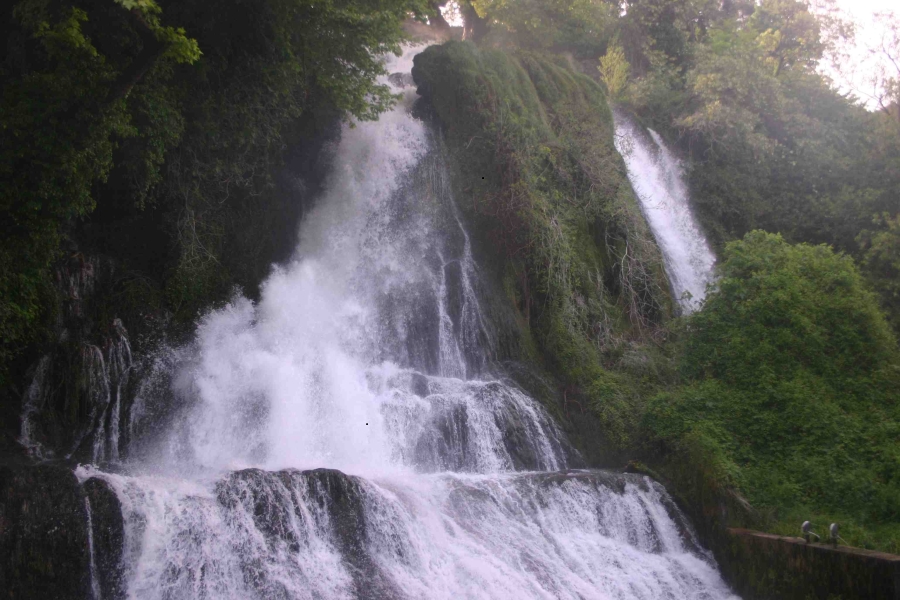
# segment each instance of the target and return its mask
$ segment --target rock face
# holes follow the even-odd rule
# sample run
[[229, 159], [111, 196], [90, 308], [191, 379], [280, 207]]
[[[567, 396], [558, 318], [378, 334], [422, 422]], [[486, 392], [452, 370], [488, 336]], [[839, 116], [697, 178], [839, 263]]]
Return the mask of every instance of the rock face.
[[90, 520], [93, 546], [95, 574], [103, 600], [117, 600], [125, 597], [125, 583], [123, 579], [122, 555], [125, 535], [121, 504], [115, 493], [104, 480], [92, 478], [84, 482], [83, 489], [91, 511]]
[[[219, 502], [231, 513], [249, 513], [257, 530], [263, 533], [270, 551], [283, 547], [289, 552], [296, 553], [309, 542], [308, 531], [326, 529], [331, 532], [331, 542], [339, 552], [351, 575], [354, 597], [364, 600], [402, 597], [372, 559], [368, 551], [367, 528], [363, 497], [365, 493], [359, 479], [331, 469], [319, 469], [303, 472], [292, 470], [269, 472], [256, 469], [249, 469], [233, 473], [217, 485], [216, 491]], [[281, 597], [281, 592], [277, 582], [267, 581], [263, 571], [252, 561], [243, 564], [245, 580], [253, 582], [254, 587], [274, 597]]]
[[36, 467], [0, 467], [0, 589], [4, 589], [4, 598], [19, 600], [83, 600], [91, 597], [89, 552], [86, 507], [79, 482], [72, 472], [60, 467], [40, 466]]
[[34, 458], [70, 457], [93, 462], [119, 459], [119, 440], [126, 393], [132, 367], [132, 356], [129, 336], [121, 319], [101, 308], [104, 297], [110, 294], [115, 278], [115, 266], [111, 259], [74, 252], [56, 268], [56, 291], [60, 301], [56, 329], [53, 334], [57, 341], [32, 368], [24, 397], [19, 441]]

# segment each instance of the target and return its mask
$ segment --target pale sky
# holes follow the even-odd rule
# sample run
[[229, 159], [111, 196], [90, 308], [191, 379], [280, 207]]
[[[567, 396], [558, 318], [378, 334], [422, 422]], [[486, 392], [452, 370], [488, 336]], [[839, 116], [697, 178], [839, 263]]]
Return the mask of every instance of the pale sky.
[[[855, 44], [843, 49], [842, 67], [838, 70], [834, 69], [829, 60], [823, 60], [820, 66], [820, 71], [830, 76], [842, 92], [851, 92], [872, 109], [878, 105], [873, 99], [866, 96], [878, 92], [873, 87], [871, 82], [883, 61], [873, 57], [869, 49], [877, 47], [885, 30], [884, 20], [875, 19], [874, 14], [892, 12], [900, 19], [900, 0], [833, 0], [843, 17], [853, 21], [856, 25], [856, 33]], [[460, 15], [450, 3], [441, 11], [452, 25], [463, 25]], [[815, 5], [822, 0], [810, 0]]]
[[885, 60], [873, 57], [869, 50], [878, 47], [886, 30], [885, 19], [875, 19], [874, 14], [892, 12], [900, 18], [900, 0], [835, 0], [842, 14], [856, 23], [856, 36], [854, 45], [845, 49], [846, 54], [841, 69], [837, 71], [824, 61], [820, 66], [820, 70], [831, 77], [842, 91], [851, 91], [873, 109], [877, 103], [872, 99], [865, 96], [877, 92], [873, 87], [871, 80]]

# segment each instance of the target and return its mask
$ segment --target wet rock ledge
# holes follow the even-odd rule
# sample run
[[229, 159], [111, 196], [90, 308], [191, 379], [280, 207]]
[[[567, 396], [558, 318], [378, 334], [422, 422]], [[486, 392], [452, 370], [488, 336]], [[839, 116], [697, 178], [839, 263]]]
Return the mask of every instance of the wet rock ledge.
[[[113, 600], [122, 597], [120, 562], [124, 532], [120, 505], [113, 491], [102, 480], [90, 479], [82, 486], [70, 469], [60, 466], [0, 466], [0, 587], [6, 600], [82, 600], [95, 597], [91, 586], [97, 584], [102, 598]], [[91, 553], [92, 540], [94, 551], [94, 574], [96, 581], [92, 584]]]

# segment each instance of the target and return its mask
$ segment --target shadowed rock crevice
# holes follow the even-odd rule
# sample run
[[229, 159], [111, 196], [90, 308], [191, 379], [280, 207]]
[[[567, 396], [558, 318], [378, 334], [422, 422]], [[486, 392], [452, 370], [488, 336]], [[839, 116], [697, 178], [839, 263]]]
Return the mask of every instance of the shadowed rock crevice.
[[39, 466], [35, 467], [0, 467], [0, 587], [7, 598], [29, 600], [83, 600], [91, 597], [90, 570], [90, 558], [88, 550], [87, 516], [82, 489], [74, 473], [62, 467]]

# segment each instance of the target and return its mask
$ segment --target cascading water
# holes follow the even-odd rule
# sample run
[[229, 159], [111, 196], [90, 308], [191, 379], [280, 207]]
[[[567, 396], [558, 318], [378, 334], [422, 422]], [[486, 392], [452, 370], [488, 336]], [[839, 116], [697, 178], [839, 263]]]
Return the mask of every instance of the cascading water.
[[666, 270], [674, 293], [684, 312], [691, 312], [697, 308], [705, 297], [707, 283], [712, 281], [715, 258], [691, 210], [687, 188], [684, 182], [681, 164], [668, 149], [660, 136], [653, 130], [644, 131], [623, 115], [615, 113], [616, 147], [626, 162], [629, 179], [638, 198], [645, 216], [664, 257]]
[[[241, 297], [202, 320], [194, 344], [169, 356], [170, 392], [186, 409], [151, 443], [144, 439], [126, 474], [104, 473], [93, 467], [79, 467], [78, 477], [105, 479], [121, 502], [125, 530], [122, 569], [129, 599], [462, 598], [725, 598], [731, 595], [663, 488], [643, 476], [566, 470], [572, 456], [561, 433], [539, 404], [517, 388], [487, 375], [495, 338], [479, 304], [479, 277], [469, 240], [453, 205], [439, 150], [426, 125], [409, 114], [415, 94], [402, 77], [390, 77], [404, 101], [376, 122], [345, 129], [334, 154], [334, 170], [323, 197], [302, 225], [296, 259], [270, 276], [256, 305]], [[130, 418], [144, 420], [154, 401], [139, 396]], [[409, 72], [413, 49], [390, 65], [394, 71]]]
[[[80, 375], [66, 391], [64, 411], [71, 410], [69, 403], [73, 397], [82, 400], [89, 415], [85, 425], [68, 432], [71, 438], [63, 456], [70, 458], [85, 445], [90, 449], [85, 453], [94, 462], [114, 462], [119, 460], [120, 427], [123, 398], [132, 367], [132, 354], [127, 332], [119, 318], [112, 322], [111, 334], [104, 339], [103, 347], [83, 342], [78, 345], [73, 362]], [[40, 443], [40, 424], [36, 422], [51, 402], [54, 387], [61, 384], [53, 378], [54, 357], [46, 354], [38, 363], [24, 398], [19, 441], [32, 457], [49, 459], [54, 454]]]

